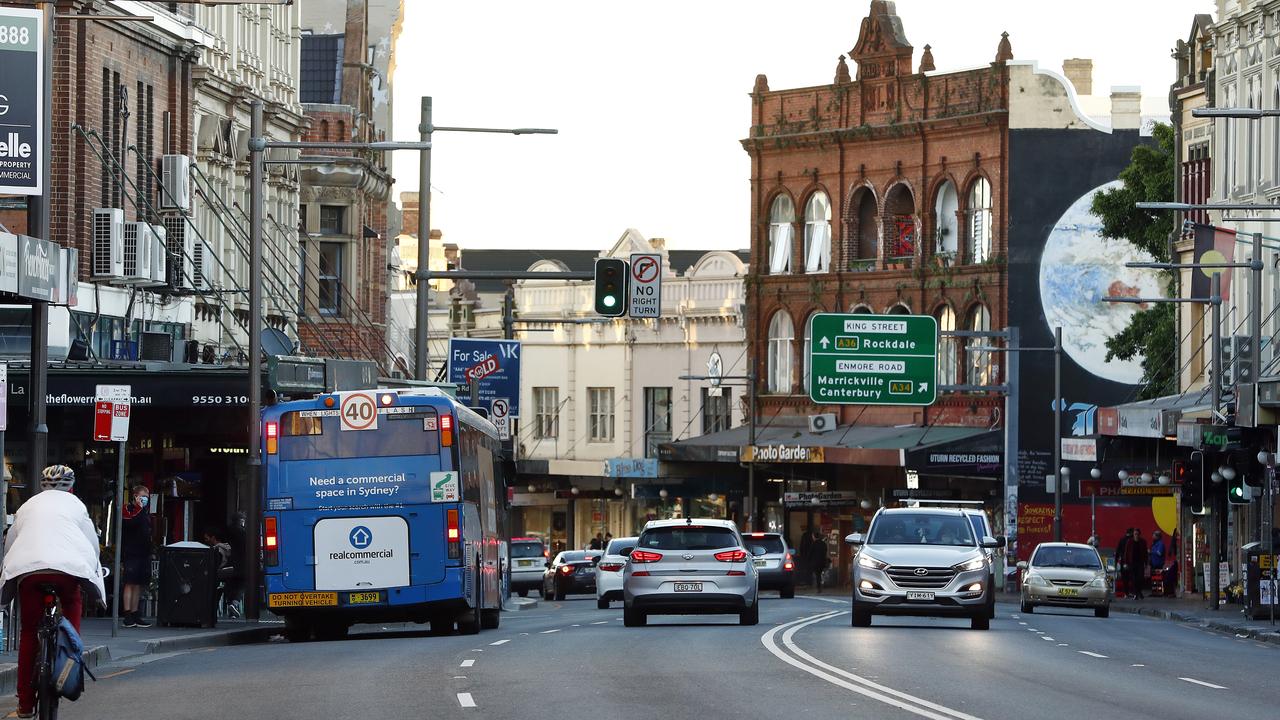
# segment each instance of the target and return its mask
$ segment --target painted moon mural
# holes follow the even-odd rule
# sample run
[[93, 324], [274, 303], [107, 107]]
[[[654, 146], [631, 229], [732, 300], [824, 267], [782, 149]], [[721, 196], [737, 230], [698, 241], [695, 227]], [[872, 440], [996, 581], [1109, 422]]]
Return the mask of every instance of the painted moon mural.
[[1141, 355], [1126, 361], [1115, 359], [1106, 362], [1106, 341], [1123, 330], [1131, 316], [1147, 306], [1104, 302], [1106, 296], [1162, 297], [1166, 295], [1156, 271], [1124, 267], [1127, 262], [1154, 261], [1153, 257], [1124, 241], [1101, 236], [1101, 221], [1089, 210], [1095, 193], [1121, 186], [1118, 180], [1097, 187], [1078, 198], [1054, 225], [1041, 256], [1039, 282], [1044, 316], [1050, 330], [1057, 325], [1063, 328], [1063, 345], [1071, 359], [1091, 373], [1103, 379], [1126, 384], [1139, 384], [1142, 378]]

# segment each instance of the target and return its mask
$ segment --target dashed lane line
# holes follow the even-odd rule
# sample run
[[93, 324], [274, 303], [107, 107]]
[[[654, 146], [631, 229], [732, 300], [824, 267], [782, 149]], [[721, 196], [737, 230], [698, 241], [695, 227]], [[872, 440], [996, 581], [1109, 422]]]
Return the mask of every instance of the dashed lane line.
[[1093, 652], [1089, 651], [1080, 650], [1076, 652], [1095, 658], [1105, 659], [1109, 658], [1108, 656]]
[[561, 628], [556, 628], [558, 629], [553, 629], [545, 631], [543, 631], [539, 634], [549, 634], [559, 632], [563, 629]]
[[1055, 638], [1045, 635], [1040, 635], [1041, 639], [1047, 641], [1056, 642]]
[[609, 623], [609, 621], [597, 621], [590, 624], [594, 625], [604, 625]]
[[800, 597], [804, 599], [813, 600], [835, 604], [843, 605], [847, 606], [851, 604], [850, 600], [838, 598], [832, 598], [817, 596], [801, 595]]
[[468, 659], [463, 661], [460, 665], [460, 667], [466, 668], [474, 666], [475, 662], [475, 659]]
[[457, 693], [457, 698], [462, 708], [472, 708], [477, 707], [471, 693]]
[[510, 642], [510, 639], [503, 639], [488, 644], [491, 646], [500, 646]]
[[1179, 677], [1179, 679], [1187, 682], [1212, 689], [1228, 689], [1224, 686], [1223, 686], [1203, 681], [1188, 677]]

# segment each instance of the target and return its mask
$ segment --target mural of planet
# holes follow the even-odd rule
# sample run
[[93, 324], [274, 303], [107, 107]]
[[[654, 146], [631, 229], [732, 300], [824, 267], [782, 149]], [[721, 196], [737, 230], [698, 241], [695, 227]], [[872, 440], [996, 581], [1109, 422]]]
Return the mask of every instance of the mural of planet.
[[1104, 302], [1106, 296], [1163, 297], [1167, 296], [1156, 270], [1125, 268], [1127, 262], [1151, 262], [1155, 258], [1124, 241], [1102, 237], [1100, 220], [1089, 211], [1093, 196], [1098, 192], [1120, 186], [1121, 181], [1114, 181], [1093, 189], [1076, 200], [1054, 225], [1041, 256], [1039, 282], [1044, 315], [1050, 330], [1057, 325], [1063, 328], [1063, 345], [1072, 360], [1091, 373], [1106, 380], [1127, 384], [1138, 384], [1142, 379], [1141, 355], [1126, 361], [1115, 359], [1106, 362], [1106, 341], [1126, 328], [1131, 316], [1147, 306]]

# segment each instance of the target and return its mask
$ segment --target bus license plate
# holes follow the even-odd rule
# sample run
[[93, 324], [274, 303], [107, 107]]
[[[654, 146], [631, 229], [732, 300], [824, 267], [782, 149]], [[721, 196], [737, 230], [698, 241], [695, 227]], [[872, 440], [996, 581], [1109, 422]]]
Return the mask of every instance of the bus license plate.
[[381, 602], [381, 596], [380, 592], [356, 592], [348, 594], [348, 602], [351, 604], [372, 604]]
[[293, 592], [289, 593], [270, 593], [268, 599], [268, 607], [322, 607], [338, 605], [338, 594], [334, 592]]
[[676, 592], [702, 592], [702, 582], [692, 582], [684, 583], [676, 582], [674, 588]]
[[1078, 596], [1079, 592], [1077, 588], [1070, 588], [1064, 587], [1058, 589], [1058, 594], [1061, 596]]

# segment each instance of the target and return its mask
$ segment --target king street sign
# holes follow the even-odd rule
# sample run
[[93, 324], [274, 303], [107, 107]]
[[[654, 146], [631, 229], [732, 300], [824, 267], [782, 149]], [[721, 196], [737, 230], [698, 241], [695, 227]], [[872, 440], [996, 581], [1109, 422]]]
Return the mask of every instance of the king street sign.
[[930, 316], [850, 314], [819, 313], [811, 316], [809, 334], [810, 399], [817, 404], [892, 405], [929, 405], [936, 401], [937, 350], [938, 332], [936, 319]]
[[0, 8], [0, 65], [5, 69], [0, 74], [0, 194], [41, 195], [44, 180], [41, 176], [44, 145], [41, 136], [43, 125], [43, 104], [44, 40], [41, 9]]

